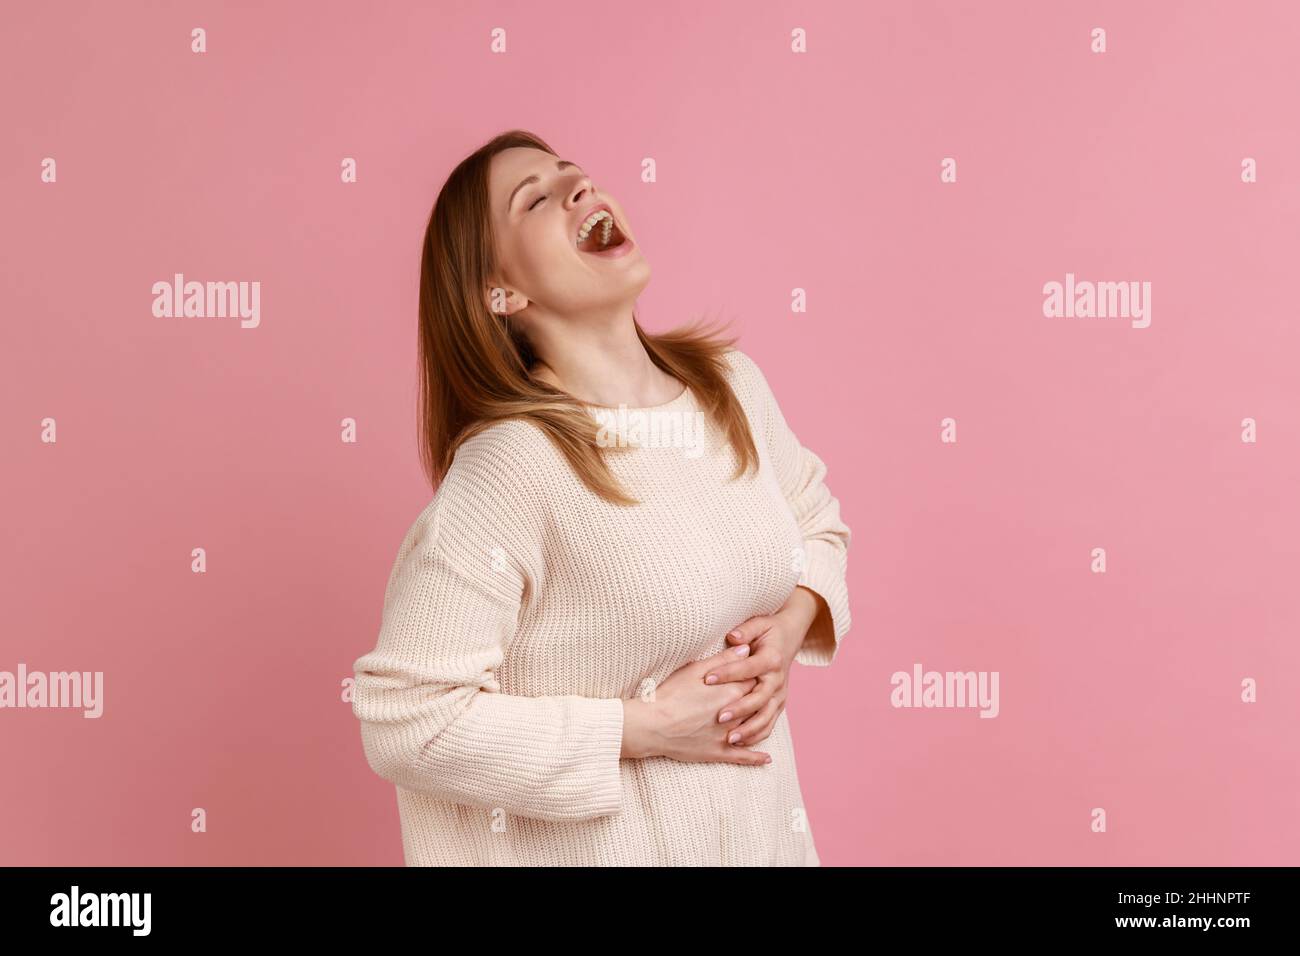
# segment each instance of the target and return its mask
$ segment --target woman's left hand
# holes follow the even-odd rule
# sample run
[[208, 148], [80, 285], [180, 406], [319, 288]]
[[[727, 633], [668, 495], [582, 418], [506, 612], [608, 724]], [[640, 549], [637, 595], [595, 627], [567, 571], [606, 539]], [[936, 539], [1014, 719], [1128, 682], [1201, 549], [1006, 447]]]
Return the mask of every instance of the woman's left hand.
[[804, 587], [797, 585], [784, 606], [776, 614], [751, 617], [726, 636], [732, 646], [748, 643], [752, 649], [746, 658], [714, 668], [707, 672], [704, 679], [707, 684], [757, 678], [757, 684], [749, 694], [726, 707], [718, 716], [719, 724], [744, 719], [728, 736], [729, 742], [738, 746], [748, 746], [767, 739], [776, 720], [784, 708], [788, 692], [788, 671], [818, 611], [820, 598]]

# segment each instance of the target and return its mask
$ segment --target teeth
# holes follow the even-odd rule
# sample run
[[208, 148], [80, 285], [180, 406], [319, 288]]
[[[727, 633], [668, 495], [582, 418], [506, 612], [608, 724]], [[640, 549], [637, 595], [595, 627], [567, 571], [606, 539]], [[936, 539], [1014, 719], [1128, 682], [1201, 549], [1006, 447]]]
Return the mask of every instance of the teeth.
[[593, 229], [597, 224], [601, 224], [600, 245], [603, 247], [609, 243], [614, 225], [614, 220], [611, 214], [606, 210], [600, 210], [588, 217], [584, 222], [578, 233], [576, 244], [580, 244], [587, 239]]

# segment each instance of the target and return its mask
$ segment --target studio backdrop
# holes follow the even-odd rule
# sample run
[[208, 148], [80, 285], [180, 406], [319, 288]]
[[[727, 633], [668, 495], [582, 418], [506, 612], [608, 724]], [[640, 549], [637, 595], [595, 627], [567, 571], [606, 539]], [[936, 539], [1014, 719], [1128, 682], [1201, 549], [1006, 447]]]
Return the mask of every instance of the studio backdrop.
[[661, 332], [701, 317], [730, 321], [803, 444], [819, 453], [854, 539], [847, 559], [852, 625], [830, 667], [793, 667], [788, 712], [822, 864], [1282, 865], [1299, 853], [1300, 601], [1300, 322], [1295, 291], [1300, 213], [1300, 8], [1289, 2], [1098, 3], [575, 2], [565, 3], [28, 3], [9, 6], [0, 42], [3, 322], [0, 326], [4, 531], [0, 563], [0, 864], [402, 864], [394, 788], [368, 768], [351, 705], [352, 663], [375, 644], [388, 574], [403, 534], [434, 493], [418, 461], [416, 320], [420, 242], [434, 196], [457, 160], [503, 129], [530, 129], [619, 198], [654, 274], [636, 309], [645, 328]]

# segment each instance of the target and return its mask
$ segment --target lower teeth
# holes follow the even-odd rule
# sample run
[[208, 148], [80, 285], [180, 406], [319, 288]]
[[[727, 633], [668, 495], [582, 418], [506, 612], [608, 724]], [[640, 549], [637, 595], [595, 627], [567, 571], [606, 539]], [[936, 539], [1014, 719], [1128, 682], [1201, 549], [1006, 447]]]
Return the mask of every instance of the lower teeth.
[[[605, 218], [590, 230], [594, 232], [596, 228], [600, 228], [600, 234], [597, 240], [597, 248], [583, 251], [600, 251], [608, 247], [611, 241], [615, 224], [613, 218]], [[620, 245], [623, 241], [620, 233]]]

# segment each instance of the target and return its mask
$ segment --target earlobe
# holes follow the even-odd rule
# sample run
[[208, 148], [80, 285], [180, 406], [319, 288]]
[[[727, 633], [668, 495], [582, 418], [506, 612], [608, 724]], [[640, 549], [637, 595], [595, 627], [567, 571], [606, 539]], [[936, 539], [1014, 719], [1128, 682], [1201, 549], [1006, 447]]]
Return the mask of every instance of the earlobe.
[[521, 296], [517, 292], [498, 286], [491, 286], [486, 291], [488, 308], [492, 313], [503, 317], [508, 316], [522, 307], [520, 303]]

